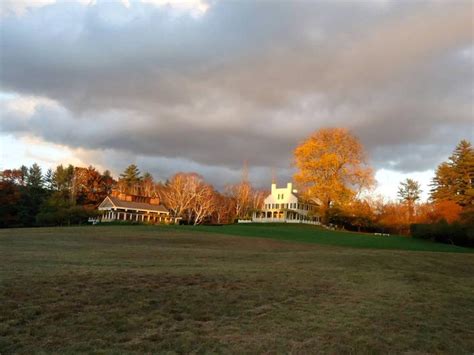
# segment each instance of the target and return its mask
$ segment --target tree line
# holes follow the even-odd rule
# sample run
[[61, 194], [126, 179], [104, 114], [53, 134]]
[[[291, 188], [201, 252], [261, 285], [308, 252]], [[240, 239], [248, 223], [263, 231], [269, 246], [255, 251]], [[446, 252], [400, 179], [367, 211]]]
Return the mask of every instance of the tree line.
[[236, 184], [228, 185], [222, 193], [218, 191], [200, 175], [194, 172], [188, 173], [179, 172], [164, 182], [154, 180], [153, 176], [146, 171], [143, 175], [135, 164], [131, 164], [116, 180], [107, 170], [101, 173], [91, 165], [87, 168], [58, 165], [55, 170], [49, 169], [44, 173], [37, 163], [29, 167], [23, 166], [17, 169], [8, 169], [0, 172], [0, 227], [23, 227], [78, 224], [86, 222], [88, 218], [98, 216], [97, 207], [103, 199], [114, 191], [127, 194], [157, 198], [170, 210], [173, 216], [181, 217], [186, 224], [219, 223], [231, 223], [240, 218], [249, 218], [254, 210], [261, 208], [266, 193], [253, 187], [246, 177]]
[[[417, 181], [409, 178], [400, 183], [397, 201], [391, 201], [373, 194], [375, 179], [363, 146], [357, 138], [344, 128], [325, 128], [317, 131], [299, 144], [294, 151], [295, 181], [297, 188], [305, 199], [315, 201], [319, 206], [317, 212], [322, 218], [323, 223], [361, 232], [377, 232], [401, 234], [413, 234], [412, 225], [446, 225], [459, 224], [463, 226], [474, 226], [474, 153], [471, 143], [466, 140], [460, 141], [447, 161], [438, 165], [431, 187], [429, 201], [420, 203], [421, 188]], [[43, 173], [37, 163], [29, 167], [23, 166], [17, 169], [5, 170], [0, 173], [0, 227], [55, 225], [82, 223], [89, 217], [97, 215], [96, 206], [113, 191], [149, 197], [157, 197], [173, 214], [189, 224], [216, 223], [232, 223], [237, 219], [250, 217], [253, 211], [261, 209], [267, 192], [253, 188], [244, 170], [240, 183], [226, 186], [223, 191], [218, 191], [199, 174], [192, 172], [179, 172], [165, 181], [156, 181], [148, 171], [142, 174], [136, 165], [130, 165], [115, 179], [109, 171], [100, 172], [92, 166], [86, 168], [60, 165]]]
[[319, 200], [320, 210], [324, 223], [337, 225], [356, 231], [419, 235], [421, 237], [456, 243], [453, 238], [436, 237], [437, 231], [442, 229], [444, 236], [452, 227], [451, 235], [457, 234], [463, 237], [456, 242], [474, 246], [474, 160], [474, 151], [471, 143], [466, 140], [461, 140], [448, 160], [440, 164], [436, 170], [427, 202], [420, 202], [421, 190], [419, 182], [409, 178], [401, 182], [398, 191], [398, 199], [394, 201], [386, 200], [381, 196], [376, 196], [372, 193], [374, 185], [373, 171], [367, 163], [367, 157], [362, 145], [347, 129], [339, 128], [320, 129], [298, 145], [294, 153], [297, 171], [294, 178], [309, 199]]

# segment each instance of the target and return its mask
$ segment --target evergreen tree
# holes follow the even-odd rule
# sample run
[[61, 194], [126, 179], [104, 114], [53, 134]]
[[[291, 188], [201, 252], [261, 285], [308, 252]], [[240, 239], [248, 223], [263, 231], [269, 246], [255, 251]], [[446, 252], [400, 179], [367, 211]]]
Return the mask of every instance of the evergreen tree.
[[44, 185], [44, 180], [42, 175], [42, 171], [39, 165], [35, 163], [28, 169], [28, 173], [26, 181], [27, 181], [27, 186], [30, 188], [42, 188]]
[[474, 150], [470, 142], [463, 140], [458, 144], [451, 158], [453, 165], [453, 169], [455, 177], [455, 181], [457, 202], [462, 206], [472, 205], [474, 201]]
[[41, 169], [35, 162], [28, 170], [28, 173], [26, 177], [26, 187], [22, 187], [18, 213], [20, 222], [24, 226], [33, 226], [36, 222], [36, 217], [44, 200], [46, 195], [44, 188], [44, 181]]
[[54, 176], [52, 169], [48, 169], [45, 175], [44, 180], [46, 190], [50, 191], [54, 190]]
[[134, 194], [139, 194], [140, 186], [142, 179], [141, 174], [137, 166], [131, 163], [120, 176], [119, 182], [120, 184], [120, 189], [122, 192]]
[[20, 168], [22, 180], [21, 183], [22, 186], [25, 186], [28, 174], [28, 168], [24, 165], [23, 164]]
[[438, 166], [433, 180], [431, 194], [431, 199], [436, 202], [443, 201], [453, 201], [464, 207], [472, 207], [474, 204], [474, 150], [470, 142], [462, 140], [457, 146], [454, 152], [449, 158], [448, 162], [444, 162]]

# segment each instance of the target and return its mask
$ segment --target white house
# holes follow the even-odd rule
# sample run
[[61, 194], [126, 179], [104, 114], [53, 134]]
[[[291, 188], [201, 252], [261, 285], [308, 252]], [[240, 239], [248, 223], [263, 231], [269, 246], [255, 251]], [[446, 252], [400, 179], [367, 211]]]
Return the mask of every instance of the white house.
[[271, 186], [271, 194], [266, 197], [264, 201], [263, 209], [253, 213], [252, 220], [254, 222], [268, 223], [269, 222], [294, 223], [320, 224], [320, 217], [317, 212], [318, 203], [315, 201], [308, 201], [303, 199], [292, 186], [292, 183], [288, 183], [285, 188], [278, 188], [274, 182]]

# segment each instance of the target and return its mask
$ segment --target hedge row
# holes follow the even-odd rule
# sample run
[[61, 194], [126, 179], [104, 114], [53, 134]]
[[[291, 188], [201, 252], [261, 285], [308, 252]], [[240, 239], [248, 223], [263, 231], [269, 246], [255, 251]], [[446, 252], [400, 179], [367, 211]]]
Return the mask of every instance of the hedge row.
[[432, 224], [412, 224], [410, 228], [412, 237], [423, 239], [428, 239], [443, 243], [453, 244], [461, 246], [474, 247], [474, 226], [456, 222], [449, 224], [445, 221]]

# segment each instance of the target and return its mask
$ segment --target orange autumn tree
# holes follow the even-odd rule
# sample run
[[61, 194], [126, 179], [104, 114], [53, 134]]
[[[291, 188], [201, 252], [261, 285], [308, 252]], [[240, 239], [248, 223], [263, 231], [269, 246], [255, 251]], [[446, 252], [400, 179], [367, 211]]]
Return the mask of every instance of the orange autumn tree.
[[295, 164], [298, 170], [294, 176], [296, 183], [303, 188], [308, 198], [315, 198], [321, 201], [321, 210], [327, 223], [328, 211], [332, 204], [338, 204], [342, 205], [353, 198], [365, 188], [370, 188], [374, 183], [373, 171], [367, 164], [365, 151], [359, 140], [346, 129], [342, 128], [324, 128], [315, 132], [294, 150]]

